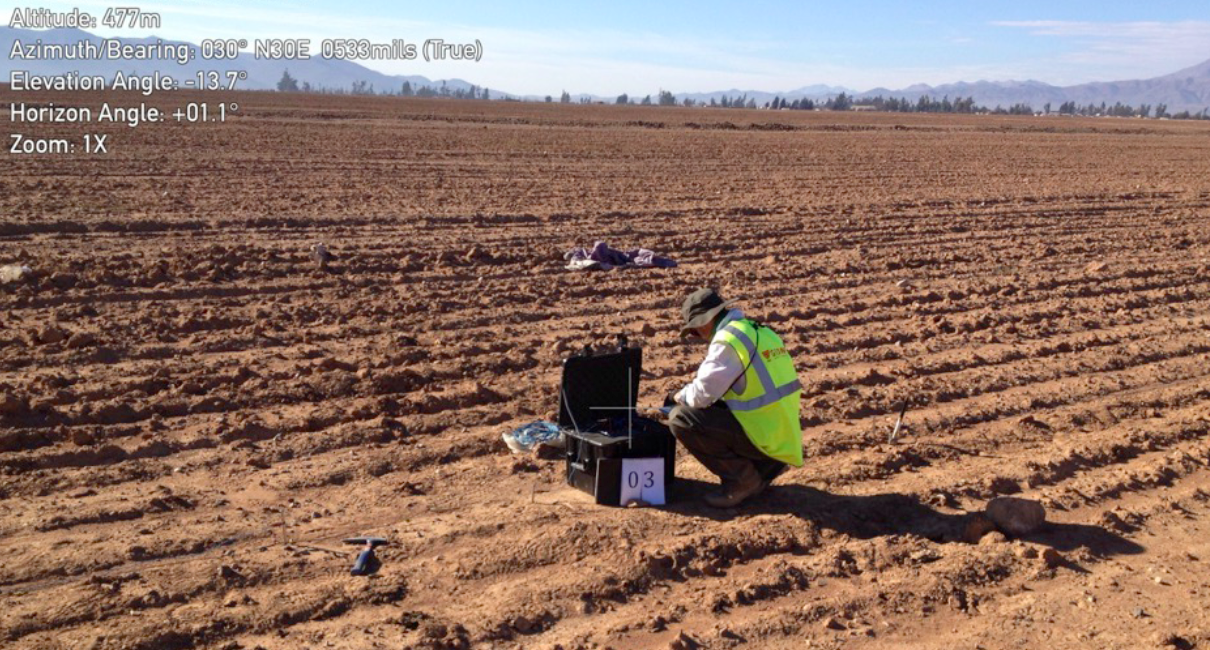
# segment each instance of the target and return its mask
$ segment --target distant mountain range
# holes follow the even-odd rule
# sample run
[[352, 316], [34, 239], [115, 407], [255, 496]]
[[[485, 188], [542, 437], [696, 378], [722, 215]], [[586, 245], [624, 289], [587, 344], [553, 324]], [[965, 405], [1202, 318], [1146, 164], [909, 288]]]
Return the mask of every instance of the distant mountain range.
[[1149, 79], [1091, 83], [1062, 87], [1035, 81], [995, 81], [961, 82], [936, 86], [917, 84], [898, 90], [877, 88], [862, 92], [843, 87], [811, 86], [785, 92], [772, 92], [753, 90], [734, 90], [677, 94], [678, 101], [686, 98], [706, 102], [728, 98], [745, 97], [754, 100], [757, 105], [763, 105], [776, 97], [792, 101], [796, 99], [826, 100], [843, 92], [858, 100], [881, 96], [885, 98], [904, 98], [914, 101], [925, 95], [938, 100], [948, 96], [951, 100], [973, 96], [976, 105], [992, 108], [999, 106], [1006, 108], [1016, 104], [1027, 104], [1039, 111], [1048, 103], [1054, 111], [1064, 102], [1074, 101], [1079, 106], [1104, 103], [1111, 106], [1118, 102], [1130, 106], [1166, 104], [1170, 113], [1183, 111], [1198, 112], [1210, 107], [1210, 59], [1197, 65], [1166, 75]]
[[[1210, 59], [1197, 65], [1166, 75], [1149, 79], [1100, 82], [1061, 87], [1037, 81], [993, 81], [963, 82], [933, 86], [918, 84], [897, 90], [878, 88], [862, 92], [839, 86], [814, 85], [783, 92], [735, 90], [675, 94], [677, 100], [691, 99], [700, 102], [745, 96], [762, 106], [775, 98], [825, 100], [843, 92], [858, 99], [878, 96], [907, 98], [914, 101], [921, 97], [973, 97], [976, 104], [991, 108], [1024, 103], [1039, 111], [1048, 103], [1055, 109], [1064, 102], [1073, 101], [1080, 105], [1121, 102], [1132, 106], [1166, 104], [1170, 112], [1188, 111], [1197, 112], [1210, 107]], [[371, 86], [378, 92], [398, 92], [406, 81], [415, 89], [422, 87], [438, 89], [444, 85], [450, 92], [470, 90], [472, 83], [459, 79], [433, 80], [417, 75], [385, 75], [353, 62], [315, 57], [305, 61], [258, 60], [247, 52], [232, 61], [204, 61], [198, 56], [185, 66], [167, 61], [102, 61], [92, 60], [40, 61], [0, 60], [0, 81], [7, 81], [11, 70], [25, 70], [38, 75], [55, 75], [77, 71], [82, 75], [97, 75], [111, 78], [117, 72], [148, 74], [157, 71], [183, 80], [202, 70], [244, 70], [249, 77], [238, 86], [243, 89], [274, 90], [286, 69], [300, 84], [305, 82], [315, 89], [351, 89], [354, 85]], [[84, 39], [99, 44], [103, 38], [77, 29], [25, 30], [0, 26], [0, 46], [7, 55], [14, 41], [70, 44]], [[493, 89], [490, 96], [542, 101], [546, 96], [521, 96]], [[572, 99], [611, 102], [617, 97], [579, 94]], [[156, 37], [118, 40], [128, 44], [155, 43]], [[632, 102], [641, 100], [643, 95], [631, 95]], [[677, 82], [671, 78], [663, 83], [670, 86]]]
[[1149, 79], [1090, 83], [1061, 87], [1035, 81], [1018, 81], [999, 82], [981, 81], [973, 83], [962, 82], [937, 86], [917, 85], [897, 91], [879, 88], [857, 94], [858, 98], [885, 96], [904, 97], [914, 100], [926, 95], [939, 99], [943, 97], [973, 97], [976, 104], [993, 108], [998, 105], [1006, 108], [1017, 103], [1027, 104], [1038, 110], [1048, 103], [1056, 110], [1061, 103], [1073, 101], [1078, 105], [1099, 104], [1103, 102], [1111, 106], [1118, 102], [1130, 106], [1167, 104], [1169, 112], [1189, 111], [1197, 112], [1210, 107], [1210, 59], [1194, 66], [1166, 75]]

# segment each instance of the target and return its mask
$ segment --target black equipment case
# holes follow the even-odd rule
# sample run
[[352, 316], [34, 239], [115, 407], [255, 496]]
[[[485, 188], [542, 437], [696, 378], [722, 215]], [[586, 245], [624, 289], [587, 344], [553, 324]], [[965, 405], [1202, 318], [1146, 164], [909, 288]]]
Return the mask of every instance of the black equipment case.
[[594, 496], [597, 504], [620, 506], [622, 458], [663, 458], [666, 494], [675, 479], [675, 440], [667, 426], [655, 420], [638, 416], [634, 409], [637, 403], [642, 352], [640, 348], [622, 348], [595, 354], [588, 348], [564, 361], [559, 402], [558, 425], [566, 431], [567, 480], [570, 485]]

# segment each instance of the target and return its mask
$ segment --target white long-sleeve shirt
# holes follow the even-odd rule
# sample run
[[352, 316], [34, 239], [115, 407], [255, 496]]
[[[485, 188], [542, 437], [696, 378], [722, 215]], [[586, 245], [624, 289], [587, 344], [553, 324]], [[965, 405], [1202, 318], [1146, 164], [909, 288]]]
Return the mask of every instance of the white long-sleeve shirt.
[[[675, 402], [694, 408], [704, 409], [709, 407], [721, 398], [734, 383], [735, 392], [743, 392], [747, 382], [743, 376], [745, 370], [737, 353], [726, 343], [712, 341], [708, 348], [706, 357], [698, 368], [694, 379], [675, 395]], [[729, 309], [716, 329], [715, 333], [734, 320], [745, 317], [740, 309]]]

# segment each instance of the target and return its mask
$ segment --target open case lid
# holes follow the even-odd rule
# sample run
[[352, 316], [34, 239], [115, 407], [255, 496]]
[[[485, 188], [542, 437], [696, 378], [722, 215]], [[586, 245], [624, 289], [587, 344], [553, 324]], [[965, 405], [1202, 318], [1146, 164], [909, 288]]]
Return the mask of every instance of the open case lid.
[[641, 348], [635, 347], [593, 356], [574, 356], [564, 360], [559, 403], [558, 426], [569, 429], [585, 430], [597, 421], [608, 417], [626, 417], [628, 408], [633, 408], [637, 403], [641, 370]]

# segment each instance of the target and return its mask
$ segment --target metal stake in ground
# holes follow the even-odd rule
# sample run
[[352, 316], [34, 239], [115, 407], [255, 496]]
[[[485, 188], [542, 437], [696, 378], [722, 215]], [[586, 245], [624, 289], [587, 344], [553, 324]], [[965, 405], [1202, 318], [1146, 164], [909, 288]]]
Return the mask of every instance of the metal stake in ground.
[[905, 399], [902, 403], [899, 413], [892, 432], [890, 434], [888, 442], [892, 444], [896, 442], [897, 437], [900, 431], [904, 415], [908, 407], [908, 401]]

